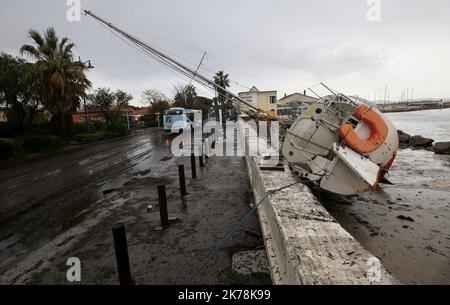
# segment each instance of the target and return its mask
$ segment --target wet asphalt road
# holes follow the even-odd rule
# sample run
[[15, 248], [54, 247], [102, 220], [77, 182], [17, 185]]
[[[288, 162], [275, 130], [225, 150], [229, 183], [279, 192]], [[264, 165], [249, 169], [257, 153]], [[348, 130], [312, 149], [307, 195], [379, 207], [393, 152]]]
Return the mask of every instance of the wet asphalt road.
[[[251, 195], [243, 158], [210, 158], [206, 167], [200, 170], [198, 180], [187, 179], [189, 195], [183, 199], [179, 196], [177, 164], [185, 164], [187, 177], [190, 171], [188, 158], [172, 158], [170, 151], [171, 137], [158, 130], [147, 130], [129, 137], [90, 145], [77, 150], [37, 161], [25, 163], [8, 169], [0, 170], [0, 284], [66, 284], [67, 258], [74, 256], [82, 261], [82, 284], [118, 284], [111, 227], [118, 222], [126, 223], [133, 277], [138, 284], [170, 284], [183, 283], [220, 240], [250, 209]], [[196, 283], [217, 284], [238, 283], [238, 279], [231, 274], [231, 255], [237, 251], [258, 248], [264, 243], [258, 235], [259, 225], [256, 216], [243, 228], [257, 234], [246, 234], [244, 230], [234, 238], [196, 281]], [[177, 217], [168, 229], [158, 231], [159, 215], [156, 186], [162, 183], [167, 184], [170, 217]], [[252, 283], [271, 282], [266, 274], [255, 279]]]

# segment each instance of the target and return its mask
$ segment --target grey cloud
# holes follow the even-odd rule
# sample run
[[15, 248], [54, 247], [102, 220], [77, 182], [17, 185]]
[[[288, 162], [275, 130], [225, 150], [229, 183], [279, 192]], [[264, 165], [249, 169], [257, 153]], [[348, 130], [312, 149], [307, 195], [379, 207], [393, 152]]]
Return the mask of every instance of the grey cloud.
[[[376, 88], [385, 86], [386, 79], [395, 79], [396, 83], [389, 84], [392, 90], [402, 91], [406, 85], [417, 87], [417, 95], [438, 95], [436, 88], [441, 88], [438, 93], [450, 95], [446, 85], [450, 81], [448, 56], [450, 31], [449, 0], [382, 0], [382, 22], [371, 23], [366, 20], [367, 6], [365, 0], [226, 0], [136, 0], [132, 1], [110, 0], [81, 0], [82, 8], [91, 10], [142, 39], [180, 56], [193, 67], [200, 61], [203, 49], [208, 52], [204, 73], [210, 76], [219, 69], [227, 70], [234, 80], [249, 86], [254, 84], [262, 88], [285, 90], [298, 90], [295, 86], [316, 79], [329, 79], [343, 74], [351, 85], [353, 77], [356, 81], [362, 75], [370, 80], [365, 83], [359, 82], [358, 91], [370, 93]], [[2, 0], [0, 4], [0, 51], [17, 54], [21, 45], [27, 41], [27, 31], [31, 28], [42, 30], [49, 26], [54, 26], [60, 36], [67, 36], [77, 44], [76, 55], [91, 60], [96, 68], [90, 72], [95, 86], [101, 85], [122, 86], [137, 96], [143, 87], [158, 87], [170, 96], [172, 86], [182, 79], [150, 59], [138, 54], [90, 17], [82, 16], [82, 22], [67, 22], [66, 18], [66, 0]], [[421, 78], [412, 76], [422, 71], [402, 71], [396, 66], [400, 52], [404, 52], [410, 61], [421, 66], [437, 67], [432, 71], [434, 86], [420, 90]], [[424, 53], [423, 46], [436, 51], [431, 58]], [[355, 90], [344, 81], [342, 91]], [[385, 76], [377, 78], [376, 71], [387, 71]], [[244, 90], [243, 86], [232, 86], [233, 91]], [[299, 77], [289, 82], [288, 76]], [[189, 45], [194, 49], [183, 47], [177, 44]], [[218, 61], [213, 54], [227, 62]]]
[[319, 79], [338, 75], [355, 74], [382, 69], [388, 62], [388, 57], [383, 51], [371, 50], [362, 46], [336, 42], [322, 43], [317, 44], [300, 46], [282, 45], [277, 48], [272, 49], [271, 52], [264, 52], [259, 54], [261, 61], [268, 63], [275, 67], [281, 67], [287, 70], [300, 70], [304, 72], [312, 74]]

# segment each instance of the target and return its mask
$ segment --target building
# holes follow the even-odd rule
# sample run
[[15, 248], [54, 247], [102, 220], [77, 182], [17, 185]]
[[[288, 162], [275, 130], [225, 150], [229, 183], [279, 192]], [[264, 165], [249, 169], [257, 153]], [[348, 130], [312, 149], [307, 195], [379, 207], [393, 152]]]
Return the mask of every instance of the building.
[[[124, 117], [128, 115], [131, 121], [138, 121], [143, 115], [149, 114], [150, 108], [148, 107], [142, 107], [142, 108], [131, 106], [127, 106], [122, 108], [120, 112], [121, 112]], [[98, 111], [88, 111], [87, 115], [90, 121], [99, 121], [104, 122], [105, 120], [102, 113]], [[85, 123], [85, 114], [84, 109], [80, 109], [75, 113], [73, 115], [73, 123]]]
[[305, 91], [303, 94], [299, 93], [295, 93], [288, 95], [279, 100], [277, 104], [277, 115], [281, 118], [293, 118], [304, 111], [308, 108], [313, 104], [317, 102], [318, 99], [307, 95]]
[[[88, 114], [88, 119], [91, 121], [99, 121], [103, 122], [105, 121], [103, 116], [100, 112], [96, 111], [88, 111], [87, 116]], [[75, 123], [84, 123], [85, 121], [85, 114], [84, 110], [78, 110], [75, 114], [74, 112], [72, 116], [74, 124]]]
[[131, 120], [134, 122], [135, 122], [139, 121], [142, 116], [147, 115], [150, 113], [150, 107], [140, 107], [128, 106], [121, 109], [121, 114], [122, 112], [123, 116], [129, 116], [130, 120]]
[[[277, 112], [277, 90], [271, 91], [259, 91], [256, 87], [252, 87], [249, 92], [241, 92], [237, 95], [246, 102], [255, 107], [263, 110], [268, 111]], [[238, 102], [238, 110], [243, 111], [250, 110], [251, 108], [244, 104]]]
[[4, 107], [0, 107], [0, 122], [5, 122], [7, 121], [6, 112], [6, 108]]

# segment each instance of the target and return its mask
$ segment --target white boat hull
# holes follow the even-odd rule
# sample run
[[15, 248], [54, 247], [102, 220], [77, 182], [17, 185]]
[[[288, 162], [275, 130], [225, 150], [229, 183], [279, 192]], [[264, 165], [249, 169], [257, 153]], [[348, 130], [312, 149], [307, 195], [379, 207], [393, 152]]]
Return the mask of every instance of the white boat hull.
[[[287, 132], [282, 151], [286, 160], [299, 171], [299, 175], [312, 181], [317, 181], [322, 189], [338, 194], [349, 195], [364, 192], [372, 188], [376, 188], [380, 179], [387, 173], [397, 152], [399, 144], [397, 131], [393, 124], [376, 108], [335, 95], [321, 100], [309, 108], [297, 118], [291, 127]], [[354, 116], [356, 109], [360, 106], [367, 106], [377, 117], [381, 118], [387, 128], [387, 132], [378, 148], [366, 153], [358, 152], [349, 147], [338, 131], [341, 126], [350, 122], [354, 127], [354, 131], [362, 141], [368, 141], [373, 132], [370, 126], [363, 119], [359, 120]]]

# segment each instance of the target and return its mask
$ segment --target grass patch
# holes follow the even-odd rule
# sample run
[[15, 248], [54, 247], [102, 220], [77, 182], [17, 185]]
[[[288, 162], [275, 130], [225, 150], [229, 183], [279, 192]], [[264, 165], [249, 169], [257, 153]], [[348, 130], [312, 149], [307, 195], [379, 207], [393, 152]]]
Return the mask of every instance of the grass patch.
[[13, 138], [0, 138], [0, 160], [16, 159], [17, 158], [24, 154], [23, 146], [23, 142], [20, 140]]
[[64, 145], [64, 141], [60, 137], [52, 135], [27, 135], [19, 138], [23, 143], [23, 147], [27, 153], [44, 153], [58, 151], [62, 149]]

